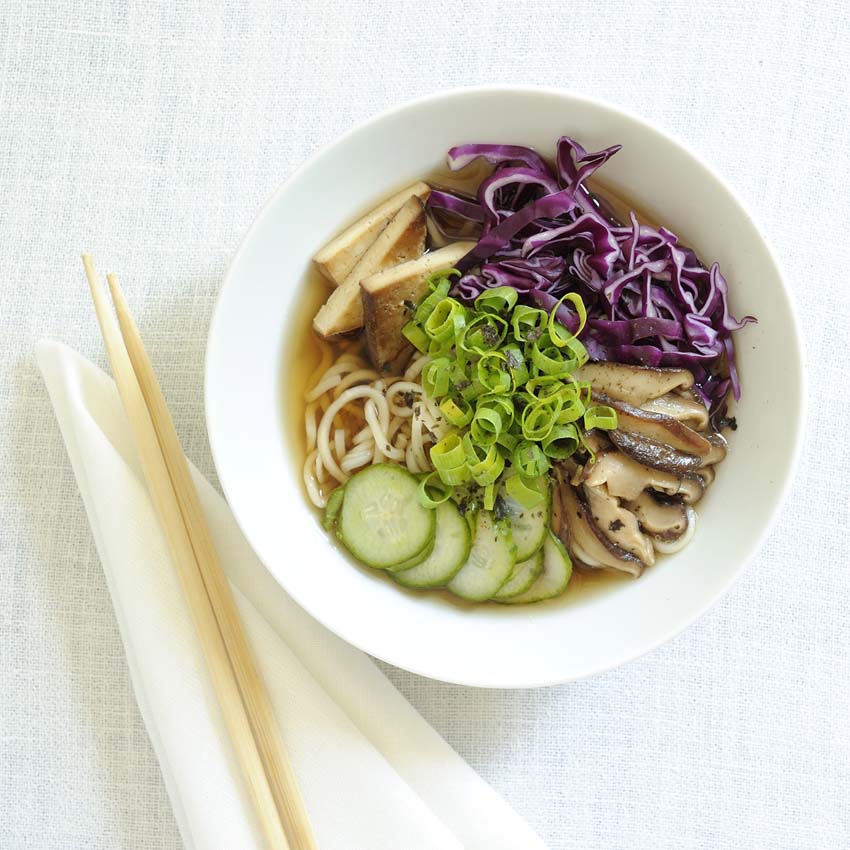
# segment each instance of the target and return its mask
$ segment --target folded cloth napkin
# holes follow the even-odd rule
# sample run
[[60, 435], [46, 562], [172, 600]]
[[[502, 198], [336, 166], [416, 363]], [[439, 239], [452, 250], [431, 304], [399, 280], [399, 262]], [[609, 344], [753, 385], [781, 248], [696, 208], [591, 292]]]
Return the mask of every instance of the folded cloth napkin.
[[[338, 639], [301, 610], [271, 578], [245, 541], [223, 499], [193, 467], [195, 483], [278, 718], [321, 850], [546, 850], [541, 840], [411, 707], [367, 656]], [[262, 842], [180, 587], [144, 485], [126, 418], [113, 381], [79, 354], [56, 342], [39, 343], [37, 356], [77, 478], [111, 594], [139, 707], [156, 753], [184, 842], [191, 850], [260, 850]]]

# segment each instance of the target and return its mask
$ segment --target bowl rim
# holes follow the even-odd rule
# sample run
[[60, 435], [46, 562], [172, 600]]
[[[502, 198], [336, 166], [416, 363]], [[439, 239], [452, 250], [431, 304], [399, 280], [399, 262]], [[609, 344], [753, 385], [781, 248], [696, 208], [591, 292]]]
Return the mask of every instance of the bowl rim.
[[517, 688], [540, 687], [588, 679], [624, 665], [656, 649], [690, 627], [727, 594], [763, 547], [776, 524], [796, 476], [802, 452], [804, 428], [808, 404], [808, 374], [804, 339], [799, 312], [795, 307], [795, 299], [774, 249], [750, 208], [730, 184], [702, 156], [678, 136], [645, 117], [603, 98], [587, 95], [565, 87], [525, 84], [485, 84], [449, 88], [404, 101], [368, 117], [322, 145], [280, 183], [262, 205], [243, 235], [229, 263], [213, 305], [204, 358], [204, 411], [211, 454], [224, 496], [241, 532], [266, 569], [259, 547], [254, 544], [240, 508], [230, 500], [228, 485], [220, 461], [223, 451], [217, 440], [211, 401], [211, 363], [221, 324], [221, 307], [226, 292], [233, 283], [233, 273], [247, 248], [253, 232], [293, 181], [336, 147], [369, 126], [396, 114], [438, 101], [478, 94], [510, 93], [516, 95], [548, 94], [567, 98], [616, 113], [667, 139], [682, 150], [719, 184], [752, 223], [774, 269], [783, 294], [790, 307], [793, 339], [788, 341], [795, 346], [800, 390], [798, 411], [793, 423], [793, 447], [772, 513], [744, 553], [725, 582], [703, 601], [653, 641], [621, 654], [593, 670], [565, 678], [563, 674], [543, 679], [508, 685], [503, 682], [470, 681], [465, 679], [439, 676], [393, 658], [391, 652], [377, 655], [374, 648], [364, 646], [343, 626], [328, 622], [302, 603], [297, 594], [281, 584], [273, 571], [269, 571], [283, 590], [308, 614], [341, 639], [364, 652], [374, 655], [384, 662], [424, 677], [459, 685], [487, 688]]

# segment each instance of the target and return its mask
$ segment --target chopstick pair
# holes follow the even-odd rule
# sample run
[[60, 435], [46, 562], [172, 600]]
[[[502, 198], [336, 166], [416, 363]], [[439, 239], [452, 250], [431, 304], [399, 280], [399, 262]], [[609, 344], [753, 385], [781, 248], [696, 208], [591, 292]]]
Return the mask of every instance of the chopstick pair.
[[217, 556], [180, 443], [162, 393], [115, 275], [109, 273], [107, 280], [120, 330], [120, 335], [90, 255], [84, 254], [82, 258], [106, 349], [139, 455], [147, 485], [198, 634], [221, 710], [269, 850], [317, 850], [313, 832], [277, 726], [269, 698], [258, 671], [227, 580]]

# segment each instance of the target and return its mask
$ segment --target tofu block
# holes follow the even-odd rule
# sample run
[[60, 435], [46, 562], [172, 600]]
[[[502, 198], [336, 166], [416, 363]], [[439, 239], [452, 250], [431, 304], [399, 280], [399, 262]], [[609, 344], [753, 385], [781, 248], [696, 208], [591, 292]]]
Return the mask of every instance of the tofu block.
[[412, 260], [366, 277], [360, 283], [363, 308], [366, 340], [370, 359], [377, 368], [382, 368], [396, 359], [409, 344], [402, 334], [402, 329], [410, 318], [410, 306], [418, 303], [427, 293], [427, 279], [435, 272], [450, 268], [475, 247], [476, 242], [467, 241], [455, 243]]
[[360, 292], [360, 282], [363, 278], [404, 262], [420, 257], [424, 252], [426, 233], [426, 219], [423, 202], [415, 195], [406, 201], [357, 262], [342, 283], [333, 292], [314, 318], [313, 327], [321, 336], [328, 338], [355, 331], [363, 326], [363, 310]]
[[357, 262], [407, 200], [415, 196], [425, 201], [430, 194], [431, 188], [425, 182], [418, 182], [394, 195], [353, 224], [314, 255], [313, 259], [319, 269], [333, 284], [338, 285], [347, 277]]

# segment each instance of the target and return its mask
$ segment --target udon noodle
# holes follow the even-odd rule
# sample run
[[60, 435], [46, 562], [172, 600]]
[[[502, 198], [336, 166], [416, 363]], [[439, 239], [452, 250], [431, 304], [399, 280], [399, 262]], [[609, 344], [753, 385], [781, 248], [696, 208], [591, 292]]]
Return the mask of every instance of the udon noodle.
[[321, 360], [305, 393], [305, 429], [307, 453], [303, 469], [303, 478], [309, 498], [318, 507], [323, 508], [331, 491], [348, 480], [358, 469], [374, 463], [392, 463], [405, 465], [413, 474], [432, 470], [428, 449], [449, 431], [436, 403], [424, 396], [420, 375], [428, 359], [427, 355], [417, 354], [407, 364], [401, 375], [386, 375], [371, 367], [363, 353], [361, 343], [357, 341], [333, 347], [327, 343], [321, 343]]

